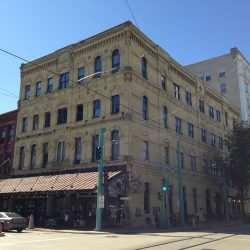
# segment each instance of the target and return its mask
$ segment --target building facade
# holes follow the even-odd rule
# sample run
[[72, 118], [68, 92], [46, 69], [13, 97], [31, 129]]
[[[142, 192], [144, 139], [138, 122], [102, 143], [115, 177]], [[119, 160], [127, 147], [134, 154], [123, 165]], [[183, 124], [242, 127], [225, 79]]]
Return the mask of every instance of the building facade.
[[[233, 127], [233, 119], [238, 119], [239, 111], [223, 97], [197, 79], [134, 26], [129, 21], [109, 30], [73, 45], [68, 46], [33, 62], [21, 66], [20, 104], [18, 110], [17, 135], [14, 164], [14, 177], [27, 178], [85, 172], [97, 170], [96, 148], [99, 144], [99, 128], [105, 128], [103, 153], [104, 161], [104, 170], [108, 173], [114, 173], [106, 190], [106, 209], [116, 209], [116, 222], [120, 222], [118, 218], [120, 208], [127, 208], [121, 217], [129, 220], [131, 225], [142, 225], [154, 222], [154, 212], [159, 209], [164, 215], [165, 207], [161, 190], [163, 182], [169, 180], [169, 198], [167, 202], [172, 218], [178, 218], [179, 206], [177, 142], [181, 144], [181, 155], [183, 184], [184, 208], [186, 220], [190, 214], [198, 214], [201, 220], [224, 216], [224, 202], [222, 196], [222, 180], [217, 160], [228, 152], [224, 143], [226, 134]], [[41, 196], [50, 201], [48, 207], [55, 203], [58, 195], [62, 198], [63, 205], [73, 210], [75, 205], [69, 200], [78, 193], [71, 194], [66, 187], [64, 192], [51, 194], [51, 190], [44, 189], [43, 193], [31, 193], [32, 197]], [[13, 193], [11, 206], [16, 207], [18, 195]], [[95, 189], [87, 190], [91, 197], [96, 197]], [[0, 190], [1, 194], [6, 197], [10, 195]]]
[[222, 95], [226, 97], [235, 105], [240, 108], [241, 120], [247, 122], [250, 120], [250, 65], [248, 61], [240, 51], [236, 48], [232, 48], [228, 54], [220, 56], [207, 60], [196, 63], [186, 66], [186, 68], [196, 75], [199, 79], [203, 80], [207, 85], [214, 89]]
[[1, 179], [8, 178], [10, 177], [12, 172], [13, 158], [14, 153], [15, 135], [16, 126], [17, 114], [17, 110], [14, 110], [0, 115], [0, 136], [1, 134], [0, 143], [0, 177]]

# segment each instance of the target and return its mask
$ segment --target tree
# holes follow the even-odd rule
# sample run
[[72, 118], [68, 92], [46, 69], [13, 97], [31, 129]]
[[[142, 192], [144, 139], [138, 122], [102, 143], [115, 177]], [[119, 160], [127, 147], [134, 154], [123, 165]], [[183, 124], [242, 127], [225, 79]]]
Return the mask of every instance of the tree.
[[[229, 148], [228, 166], [227, 164], [230, 179], [233, 187], [237, 190], [238, 194], [238, 198], [241, 200], [241, 204], [243, 204], [244, 198], [248, 191], [250, 183], [250, 128], [248, 124], [244, 123], [234, 123], [233, 129], [228, 136], [228, 150]], [[242, 216], [244, 213], [244, 205], [241, 206], [242, 212]]]

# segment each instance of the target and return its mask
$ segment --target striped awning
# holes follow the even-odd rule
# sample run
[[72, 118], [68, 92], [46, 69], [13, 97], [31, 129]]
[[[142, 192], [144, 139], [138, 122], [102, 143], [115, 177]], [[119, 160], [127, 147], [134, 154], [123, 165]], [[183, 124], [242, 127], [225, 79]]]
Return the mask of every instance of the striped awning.
[[[98, 180], [98, 172], [88, 172], [84, 173], [65, 174], [51, 175], [30, 177], [15, 178], [0, 180], [0, 194], [17, 193], [43, 192], [58, 191], [71, 191], [94, 190], [97, 188]], [[120, 173], [122, 173], [119, 171], [115, 172], [109, 172], [109, 179], [114, 177]]]

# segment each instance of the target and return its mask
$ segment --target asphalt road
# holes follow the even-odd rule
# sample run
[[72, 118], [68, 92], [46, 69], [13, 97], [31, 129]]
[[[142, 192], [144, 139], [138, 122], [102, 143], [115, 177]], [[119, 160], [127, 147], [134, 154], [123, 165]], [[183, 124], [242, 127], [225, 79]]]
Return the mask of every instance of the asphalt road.
[[42, 231], [25, 231], [21, 233], [11, 232], [7, 232], [5, 237], [0, 237], [0, 249], [3, 250], [58, 250], [104, 250], [108, 249], [113, 250], [145, 250], [161, 250], [165, 249], [176, 250], [186, 249], [213, 250], [239, 250], [250, 250], [250, 225], [242, 225], [240, 226], [219, 228], [194, 232], [171, 232], [153, 233], [131, 234], [118, 234], [89, 232], [74, 232], [68, 233], [64, 232]]

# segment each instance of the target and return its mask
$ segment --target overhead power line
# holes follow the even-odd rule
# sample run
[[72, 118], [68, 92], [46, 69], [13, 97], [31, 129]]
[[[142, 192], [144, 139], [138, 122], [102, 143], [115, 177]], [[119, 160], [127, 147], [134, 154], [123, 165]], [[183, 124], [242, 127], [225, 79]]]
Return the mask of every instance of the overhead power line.
[[125, 0], [127, 5], [130, 12], [137, 27], [138, 29], [139, 27], [139, 26], [136, 20], [135, 15], [134, 15], [131, 7], [128, 1], [129, 0]]

